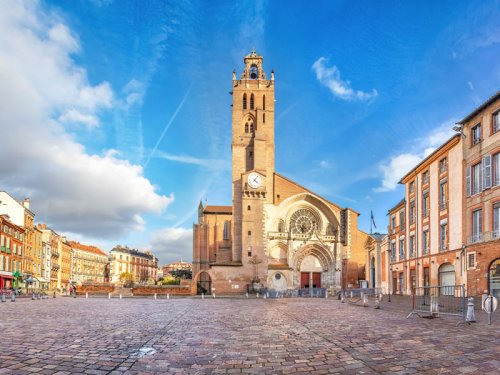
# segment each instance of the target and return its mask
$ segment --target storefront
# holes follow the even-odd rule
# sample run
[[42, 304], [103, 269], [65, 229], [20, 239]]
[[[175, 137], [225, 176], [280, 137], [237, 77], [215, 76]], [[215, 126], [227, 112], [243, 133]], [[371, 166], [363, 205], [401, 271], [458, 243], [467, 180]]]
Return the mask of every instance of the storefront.
[[0, 271], [0, 289], [9, 289], [12, 287], [13, 277], [14, 279], [12, 272], [2, 271]]

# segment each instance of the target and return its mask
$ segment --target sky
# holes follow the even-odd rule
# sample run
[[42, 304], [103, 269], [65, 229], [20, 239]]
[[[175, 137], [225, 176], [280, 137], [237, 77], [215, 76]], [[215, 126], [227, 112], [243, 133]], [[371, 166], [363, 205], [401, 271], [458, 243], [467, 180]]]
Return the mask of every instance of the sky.
[[233, 68], [241, 75], [244, 56], [254, 49], [264, 57], [265, 72], [275, 71], [275, 121], [276, 171], [330, 200], [360, 213], [359, 228], [369, 232], [371, 210], [379, 232], [386, 232], [388, 210], [404, 196], [399, 179], [453, 134], [451, 127], [500, 88], [500, 2], [432, 1], [365, 2], [337, 1], [255, 1], [114, 1], [110, 0], [40, 1], [4, 1], [0, 2], [0, 188], [20, 200], [28, 196], [37, 221], [46, 223], [59, 233], [87, 244], [95, 244], [107, 252], [117, 244], [154, 252], [161, 264], [179, 260], [192, 260], [192, 225], [196, 220], [199, 201], [217, 205], [231, 205], [231, 84]]

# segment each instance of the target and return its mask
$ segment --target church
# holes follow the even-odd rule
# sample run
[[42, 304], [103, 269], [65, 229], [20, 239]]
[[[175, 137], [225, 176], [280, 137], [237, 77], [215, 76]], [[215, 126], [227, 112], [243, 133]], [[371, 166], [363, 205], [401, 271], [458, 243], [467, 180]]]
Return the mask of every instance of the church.
[[318, 195], [275, 171], [275, 129], [274, 125], [275, 109], [275, 83], [274, 70], [268, 77], [263, 68], [263, 57], [253, 51], [244, 58], [244, 69], [240, 79], [233, 70], [232, 84], [232, 206], [199, 204], [198, 221], [193, 227], [193, 285], [199, 294], [242, 294], [262, 287], [280, 290], [306, 288], [326, 288], [333, 292], [345, 287], [359, 287], [359, 281], [365, 279], [365, 246], [370, 236], [357, 228], [359, 213], [349, 208], [342, 207]]

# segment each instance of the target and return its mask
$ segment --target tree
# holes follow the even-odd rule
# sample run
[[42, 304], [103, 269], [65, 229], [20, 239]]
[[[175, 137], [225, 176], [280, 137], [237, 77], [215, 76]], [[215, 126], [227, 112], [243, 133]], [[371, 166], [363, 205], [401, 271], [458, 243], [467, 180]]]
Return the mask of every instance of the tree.
[[124, 272], [120, 274], [120, 281], [123, 285], [125, 287], [132, 287], [134, 283], [134, 276], [132, 273], [128, 272]]

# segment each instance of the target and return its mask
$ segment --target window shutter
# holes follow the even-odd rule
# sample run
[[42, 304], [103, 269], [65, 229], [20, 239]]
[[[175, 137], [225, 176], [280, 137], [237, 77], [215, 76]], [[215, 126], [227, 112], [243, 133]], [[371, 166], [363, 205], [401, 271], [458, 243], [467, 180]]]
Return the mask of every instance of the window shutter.
[[467, 197], [471, 196], [471, 167], [469, 166], [467, 166], [466, 171], [466, 193]]
[[491, 155], [486, 155], [483, 159], [483, 189], [486, 189], [491, 188]]
[[483, 189], [483, 167], [481, 166], [478, 168], [479, 172], [479, 186], [477, 192], [478, 193], [482, 191]]

